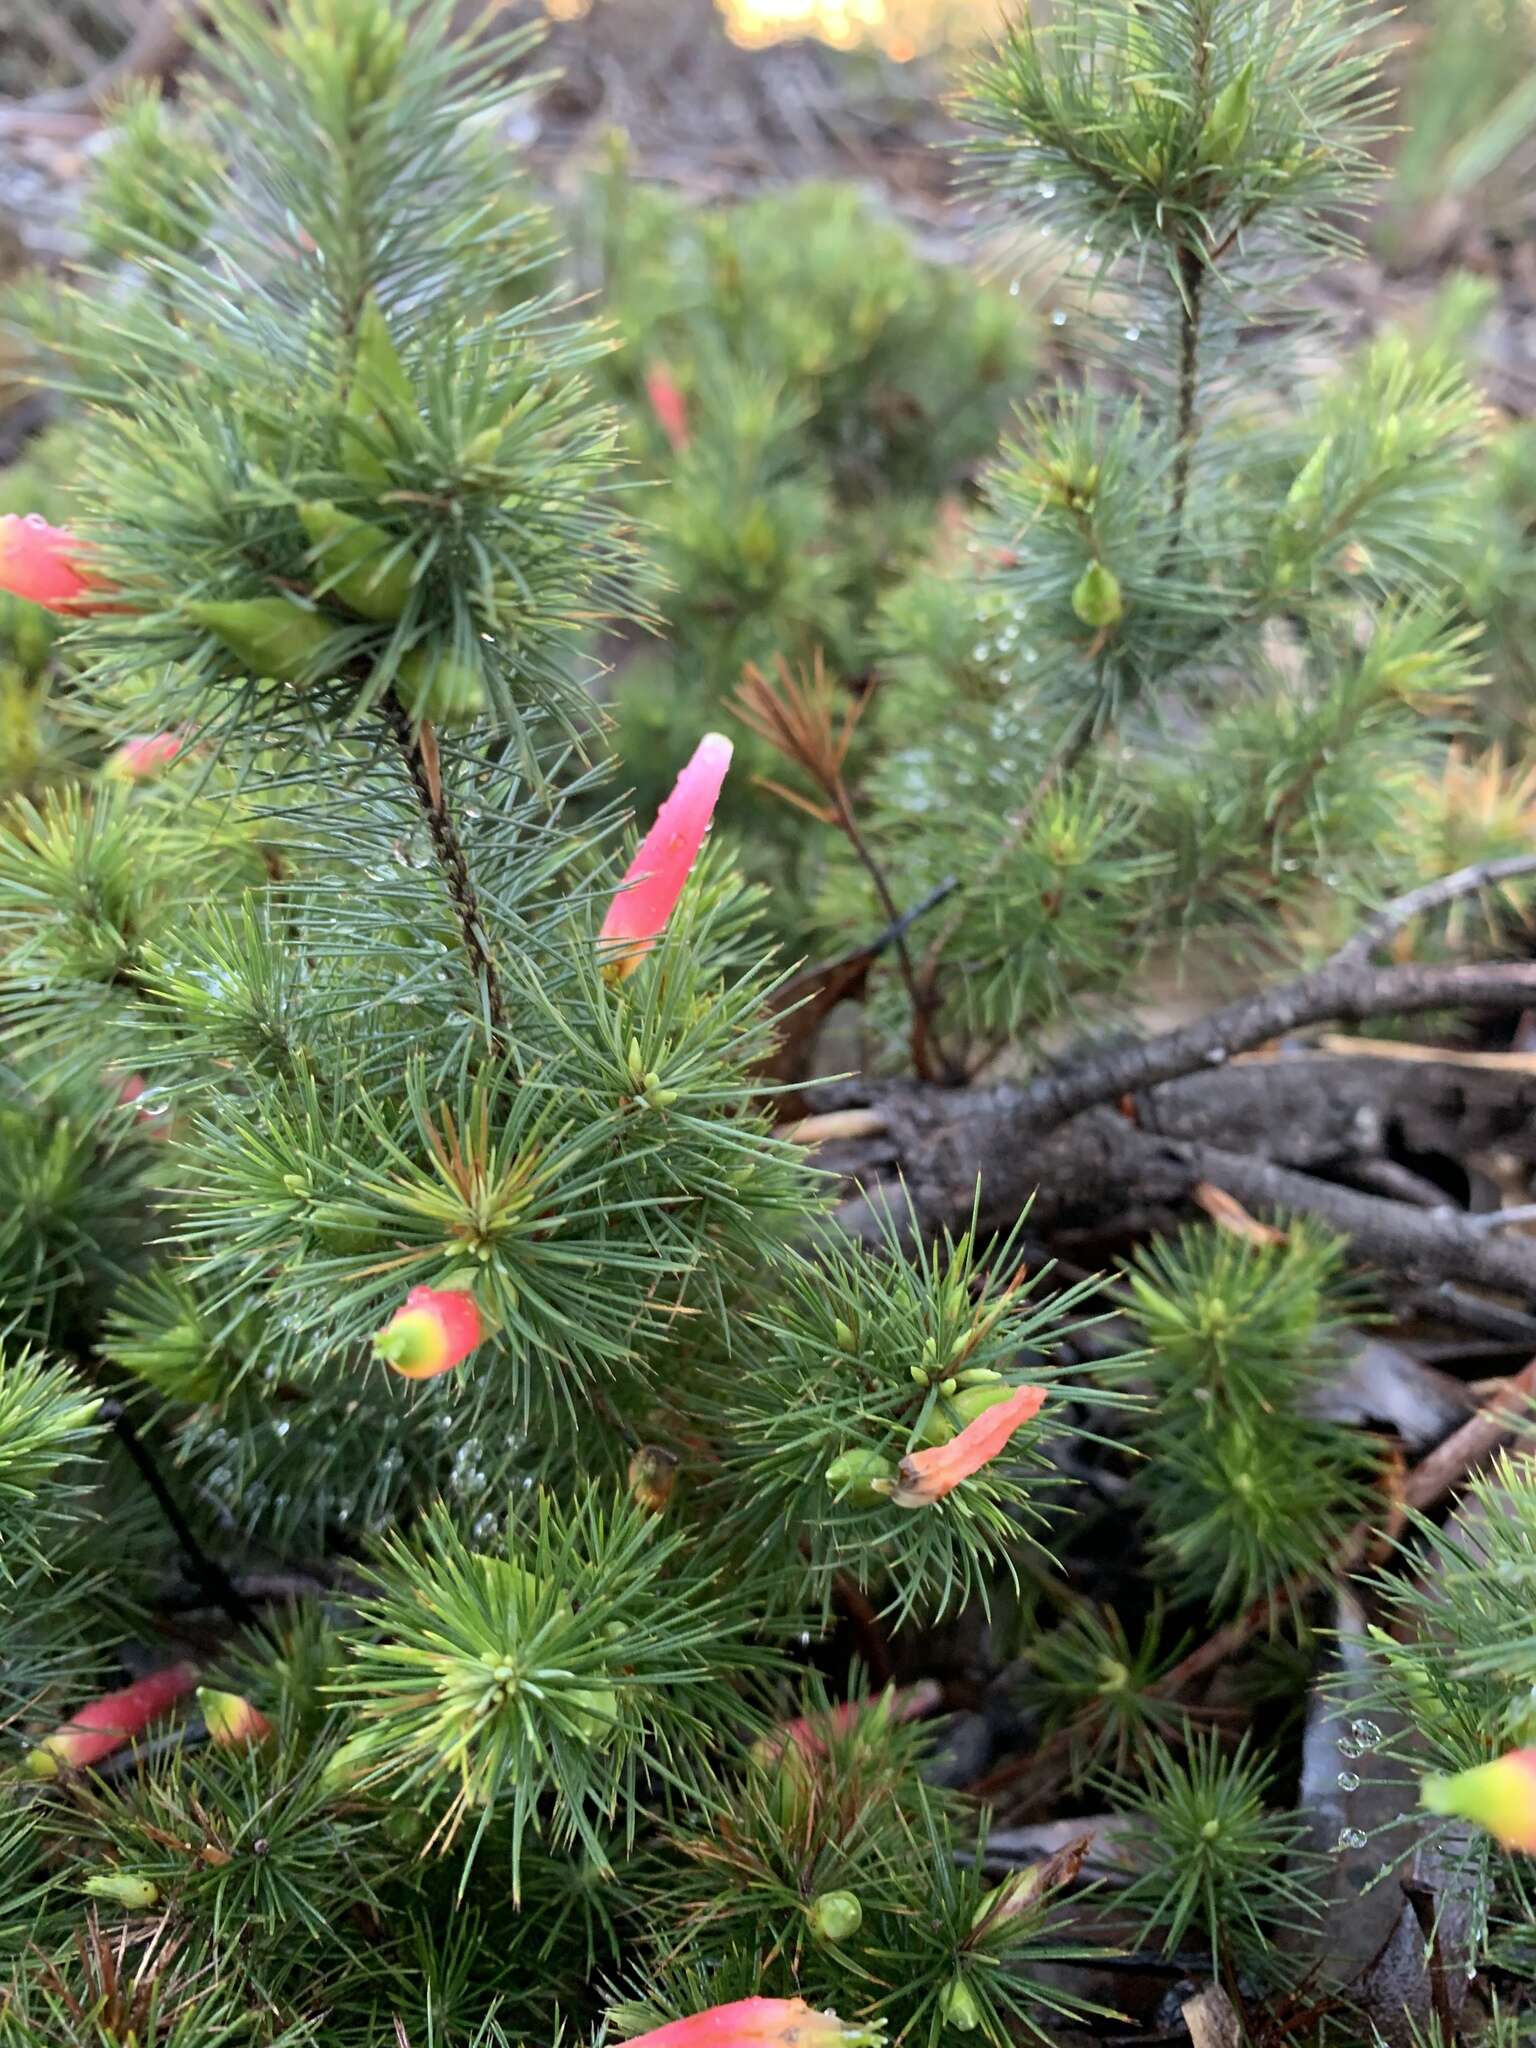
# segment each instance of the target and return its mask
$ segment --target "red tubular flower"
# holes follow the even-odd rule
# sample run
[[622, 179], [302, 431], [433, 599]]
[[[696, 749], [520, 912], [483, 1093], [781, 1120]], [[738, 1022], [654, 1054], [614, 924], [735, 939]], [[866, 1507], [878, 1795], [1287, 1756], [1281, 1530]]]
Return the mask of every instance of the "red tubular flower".
[[473, 1295], [465, 1290], [417, 1286], [408, 1293], [406, 1301], [374, 1339], [374, 1350], [397, 1372], [410, 1379], [425, 1379], [437, 1376], [467, 1359], [483, 1340], [485, 1333], [482, 1316]]
[[38, 514], [0, 516], [0, 590], [36, 603], [54, 612], [80, 615], [116, 608], [104, 593], [104, 586], [83, 567], [84, 544], [67, 529], [52, 526]]
[[898, 1481], [890, 1496], [894, 1505], [914, 1509], [938, 1501], [1003, 1451], [1016, 1429], [1037, 1414], [1047, 1395], [1044, 1387], [1022, 1385], [1007, 1400], [987, 1410], [945, 1444], [905, 1457], [900, 1464]]
[[691, 440], [687, 403], [684, 393], [665, 364], [655, 364], [647, 372], [645, 378], [646, 393], [658, 423], [674, 451], [680, 454], [686, 450]]
[[733, 745], [726, 737], [711, 733], [702, 739], [665, 802], [624, 877], [602, 926], [600, 940], [628, 942], [608, 960], [605, 971], [617, 979], [632, 972], [663, 930], [701, 850], [732, 756]]
[[805, 2001], [757, 1996], [720, 2005], [633, 2038], [627, 2048], [869, 2048], [880, 2039], [881, 2026], [861, 2027], [848, 2025], [831, 2012], [814, 2010]]
[[1465, 1818], [1487, 1829], [1504, 1848], [1536, 1853], [1536, 1747], [1514, 1750], [1491, 1762], [1453, 1775], [1426, 1777], [1421, 1784], [1421, 1803], [1433, 1814]]
[[35, 1777], [53, 1778], [64, 1768], [82, 1768], [96, 1763], [142, 1732], [146, 1724], [165, 1713], [195, 1687], [196, 1671], [184, 1662], [149, 1675], [121, 1690], [96, 1698], [30, 1750], [25, 1763]]
[[272, 1724], [249, 1700], [240, 1695], [198, 1687], [197, 1700], [211, 1742], [217, 1747], [233, 1749], [260, 1746], [273, 1735]]
[[152, 735], [138, 735], [126, 740], [117, 748], [108, 764], [108, 772], [119, 779], [133, 781], [147, 780], [165, 767], [178, 755], [184, 743], [184, 736], [172, 730]]

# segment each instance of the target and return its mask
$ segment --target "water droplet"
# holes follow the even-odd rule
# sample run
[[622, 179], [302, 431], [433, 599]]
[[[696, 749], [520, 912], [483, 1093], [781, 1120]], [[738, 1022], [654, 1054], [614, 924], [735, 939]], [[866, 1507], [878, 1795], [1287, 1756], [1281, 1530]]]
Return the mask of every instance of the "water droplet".
[[1362, 1753], [1362, 1747], [1358, 1742], [1346, 1737], [1340, 1738], [1336, 1746], [1339, 1754], [1347, 1759], [1357, 1759]]
[[1056, 195], [1057, 187], [1052, 181], [1041, 181], [1037, 187], [1039, 197], [1045, 200], [1053, 199]]
[[1133, 323], [1125, 327], [1124, 334], [1125, 341], [1133, 343], [1140, 340], [1142, 333], [1142, 329], [1139, 324]]
[[1016, 278], [1010, 281], [1008, 288], [1010, 295], [1016, 297], [1020, 295], [1022, 287], [1020, 279]]
[[1058, 309], [1051, 313], [1051, 325], [1058, 329], [1063, 328], [1067, 322], [1067, 315], [1065, 311]]
[[480, 1515], [473, 1524], [472, 1535], [476, 1543], [485, 1543], [494, 1538], [497, 1530], [497, 1516], [489, 1510]]
[[1351, 1733], [1363, 1750], [1375, 1749], [1383, 1739], [1381, 1728], [1372, 1721], [1367, 1719], [1357, 1719], [1351, 1723]]
[[985, 662], [991, 654], [991, 648], [989, 643], [983, 642], [977, 644], [973, 649], [973, 658], [977, 663]]
[[1336, 1845], [1339, 1850], [1357, 1850], [1367, 1846], [1368, 1836], [1364, 1831], [1353, 1827], [1347, 1827], [1340, 1830]]
[[1359, 1789], [1361, 1781], [1358, 1775], [1350, 1771], [1339, 1772], [1337, 1779], [1338, 1788], [1347, 1793], [1351, 1793]]

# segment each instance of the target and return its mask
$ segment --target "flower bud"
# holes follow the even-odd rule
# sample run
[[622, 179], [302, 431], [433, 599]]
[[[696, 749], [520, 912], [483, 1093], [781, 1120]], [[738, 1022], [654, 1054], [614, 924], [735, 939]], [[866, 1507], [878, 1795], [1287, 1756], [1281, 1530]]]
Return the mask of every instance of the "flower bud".
[[605, 971], [611, 979], [621, 979], [634, 970], [662, 932], [696, 862], [713, 815], [733, 753], [732, 743], [719, 734], [707, 734], [699, 743], [626, 872], [601, 928], [600, 942], [624, 942], [608, 952]]
[[951, 1390], [949, 1396], [936, 1405], [922, 1431], [924, 1442], [935, 1445], [947, 1444], [966, 1426], [994, 1408], [1011, 1399], [1017, 1390], [1004, 1383], [973, 1385], [960, 1388], [957, 1380], [942, 1383], [939, 1390], [942, 1396], [947, 1385]]
[[858, 1895], [850, 1890], [840, 1889], [820, 1893], [811, 1902], [807, 1910], [807, 1916], [812, 1932], [818, 1940], [834, 1945], [847, 1941], [857, 1934], [863, 1922], [863, 1907]]
[[280, 597], [240, 600], [187, 602], [182, 608], [186, 616], [215, 636], [249, 675], [297, 683], [313, 681], [325, 650], [332, 648], [337, 632], [336, 623]]
[[105, 586], [88, 572], [89, 549], [70, 530], [51, 525], [38, 514], [12, 514], [0, 515], [0, 592], [23, 598], [56, 613], [82, 615], [116, 609]]
[[1206, 119], [1201, 138], [1201, 155], [1206, 162], [1219, 165], [1228, 165], [1234, 160], [1247, 136], [1252, 118], [1252, 96], [1254, 65], [1251, 57], [1217, 96]]
[[971, 2032], [981, 2024], [982, 2012], [974, 1993], [963, 1978], [955, 1977], [940, 1997], [940, 2011], [946, 2023], [959, 2031]]
[[297, 505], [298, 518], [315, 550], [315, 565], [327, 593], [363, 618], [390, 624], [400, 618], [411, 598], [415, 566], [392, 533], [343, 511], [330, 501], [312, 500]]
[[[352, 380], [347, 397], [346, 413], [365, 428], [376, 432], [391, 416], [420, 420], [414, 392], [390, 333], [388, 322], [375, 296], [369, 295], [357, 322]], [[355, 482], [374, 490], [387, 486], [391, 480], [389, 469], [361, 433], [347, 433], [342, 439], [339, 457], [341, 469]]]
[[92, 1897], [107, 1900], [131, 1910], [143, 1910], [154, 1906], [160, 1897], [158, 1887], [147, 1879], [122, 1873], [104, 1873], [90, 1876], [84, 1880], [83, 1890]]
[[1085, 625], [1102, 630], [1113, 627], [1123, 617], [1124, 605], [1122, 589], [1114, 573], [1102, 562], [1094, 561], [1087, 567], [1073, 590], [1071, 601], [1074, 613]]
[[478, 661], [467, 661], [447, 649], [428, 647], [413, 650], [402, 659], [394, 677], [394, 693], [414, 720], [448, 728], [471, 723], [486, 711], [488, 699], [483, 672]]
[[904, 1457], [890, 1498], [898, 1507], [913, 1508], [934, 1504], [1000, 1454], [1018, 1428], [1036, 1416], [1047, 1395], [1043, 1387], [1025, 1386], [1009, 1390], [1005, 1398], [972, 1421], [946, 1444]]
[[475, 1297], [466, 1290], [419, 1286], [409, 1291], [406, 1301], [374, 1339], [374, 1350], [397, 1372], [406, 1378], [423, 1379], [437, 1376], [467, 1359], [484, 1339], [485, 1329]]
[[271, 1723], [248, 1699], [236, 1694], [199, 1687], [196, 1696], [211, 1742], [218, 1747], [231, 1749], [259, 1746], [271, 1738], [274, 1732]]
[[856, 1449], [844, 1452], [827, 1467], [825, 1477], [827, 1486], [841, 1500], [849, 1500], [859, 1505], [876, 1505], [887, 1499], [896, 1480], [896, 1470], [890, 1460], [876, 1452]]
[[679, 1461], [676, 1454], [660, 1446], [643, 1444], [631, 1457], [628, 1468], [628, 1480], [632, 1498], [647, 1512], [658, 1514], [664, 1511], [671, 1499], [675, 1488]]
[[1467, 1819], [1488, 1830], [1504, 1848], [1536, 1853], [1536, 1748], [1515, 1749], [1494, 1761], [1451, 1775], [1428, 1776], [1421, 1782], [1421, 1804], [1433, 1814]]
[[645, 390], [657, 422], [676, 454], [681, 454], [688, 448], [691, 439], [686, 396], [665, 364], [655, 364], [645, 375]]
[[883, 2022], [860, 2027], [846, 2024], [830, 2011], [816, 2011], [799, 1998], [787, 1999], [756, 1996], [713, 2007], [633, 2038], [625, 2048], [875, 2048], [883, 2033]]
[[142, 1732], [146, 1724], [164, 1714], [194, 1687], [196, 1675], [192, 1666], [183, 1663], [155, 1672], [122, 1689], [93, 1700], [34, 1747], [27, 1755], [26, 1767], [33, 1776], [52, 1779], [64, 1768], [82, 1768], [96, 1763]]
[[158, 734], [134, 736], [124, 741], [115, 751], [107, 764], [106, 773], [118, 780], [139, 781], [152, 777], [169, 764], [180, 752], [184, 743], [183, 735], [174, 731], [167, 731]]

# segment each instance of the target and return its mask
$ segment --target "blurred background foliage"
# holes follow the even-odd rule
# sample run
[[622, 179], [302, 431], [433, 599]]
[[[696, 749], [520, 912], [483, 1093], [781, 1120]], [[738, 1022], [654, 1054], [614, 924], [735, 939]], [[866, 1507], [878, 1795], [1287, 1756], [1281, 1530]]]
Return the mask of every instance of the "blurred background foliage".
[[[1045, 387], [1081, 371], [1051, 295], [1060, 257], [1041, 239], [1021, 248], [981, 211], [953, 203], [942, 96], [957, 47], [994, 23], [990, 0], [522, 0], [511, 12], [548, 12], [559, 82], [536, 88], [526, 133], [508, 137], [508, 217], [546, 203], [579, 285], [608, 324], [615, 345], [593, 374], [621, 410], [634, 518], [649, 536], [653, 630], [602, 648], [616, 744], [642, 812], [656, 802], [700, 727], [725, 725], [746, 754], [725, 801], [750, 871], [769, 884], [781, 936], [806, 948], [853, 909], [835, 836], [762, 782], [784, 776], [776, 754], [728, 710], [746, 667], [820, 671], [860, 716], [850, 742], [850, 780], [867, 781], [898, 719], [879, 711], [882, 695], [958, 708], [985, 700], [1000, 627], [957, 561], [989, 544], [972, 523], [991, 460], [1014, 415]], [[1369, 261], [1328, 280], [1349, 297], [1359, 343], [1389, 326], [1459, 355], [1486, 396], [1495, 428], [1466, 478], [1471, 515], [1445, 536], [1487, 677], [1426, 812], [1436, 855], [1496, 852], [1529, 829], [1536, 727], [1536, 423], [1536, 265], [1527, 217], [1536, 158], [1536, 0], [1416, 0], [1379, 13], [1400, 94], [1390, 170], [1368, 234]], [[197, 186], [195, 94], [172, 61], [165, 94], [153, 82], [114, 92], [112, 123], [54, 148], [78, 188], [70, 232], [82, 253], [131, 190], [137, 248], [115, 250], [130, 281], [157, 243], [186, 248], [210, 226], [185, 214], [177, 195]], [[93, 762], [97, 742], [71, 703], [68, 650], [35, 610], [0, 603], [0, 790], [35, 789]], [[40, 9], [0, 0], [0, 93], [41, 93], [60, 106], [152, 35], [164, 12], [149, 0], [80, 0]], [[630, 56], [652, 38], [670, 63], [688, 33], [690, 62], [719, 66], [723, 122], [755, 79], [753, 147], [723, 166], [715, 134], [656, 145], [670, 112], [660, 101], [635, 138], [607, 117], [629, 111], [590, 89], [609, 41], [626, 54], [627, 90], [651, 89]], [[24, 346], [0, 341], [0, 508], [64, 517], [78, 444], [62, 406], [42, 431]], [[11, 251], [10, 311], [69, 355], [68, 251], [38, 274]], [[849, 109], [842, 158], [812, 144], [837, 125], [838, 94]], [[767, 71], [789, 51], [812, 71]]]

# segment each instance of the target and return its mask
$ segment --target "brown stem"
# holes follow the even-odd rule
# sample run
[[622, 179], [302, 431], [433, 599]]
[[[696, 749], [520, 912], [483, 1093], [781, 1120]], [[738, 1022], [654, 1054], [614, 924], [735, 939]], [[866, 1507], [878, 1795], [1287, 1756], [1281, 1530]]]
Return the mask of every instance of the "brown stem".
[[913, 1014], [912, 1045], [914, 1061], [919, 1077], [927, 1081], [936, 1078], [930, 1051], [927, 1002], [920, 987], [903, 926], [902, 915], [885, 876], [857, 822], [846, 787], [839, 775], [829, 791], [839, 827], [869, 876], [893, 936], [893, 945]]
[[485, 930], [467, 859], [442, 790], [440, 777], [433, 773], [422, 740], [403, 705], [390, 692], [380, 705], [403, 759], [424, 818], [435, 857], [457, 919], [463, 943], [482, 989], [492, 1042], [498, 1053], [504, 1053], [510, 1045], [506, 1007], [498, 974]]
[[1181, 537], [1195, 442], [1205, 264], [1199, 251], [1185, 244], [1178, 257], [1181, 306], [1175, 430], [1176, 452], [1172, 475], [1170, 512], [1172, 531], [1171, 548], [1176, 548]]

